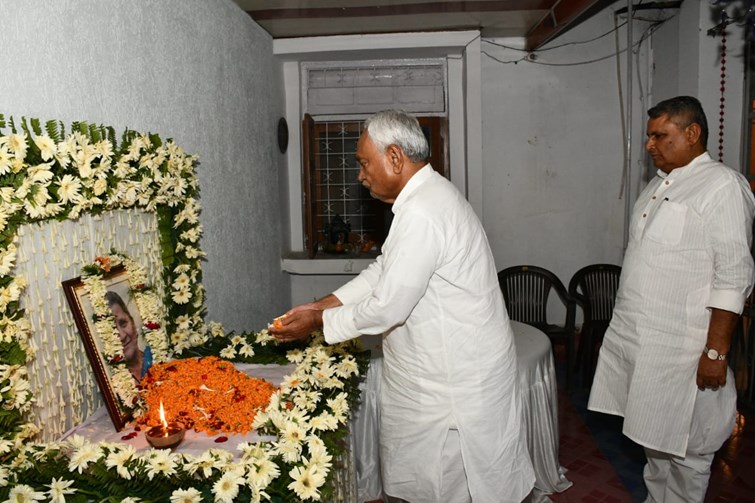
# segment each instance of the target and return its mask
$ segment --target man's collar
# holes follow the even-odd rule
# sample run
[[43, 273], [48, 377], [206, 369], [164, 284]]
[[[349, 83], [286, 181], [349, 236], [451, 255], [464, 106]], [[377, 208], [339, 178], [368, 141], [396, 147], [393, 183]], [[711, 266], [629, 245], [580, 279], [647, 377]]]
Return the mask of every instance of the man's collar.
[[410, 178], [394, 201], [392, 208], [394, 215], [409, 195], [413, 192], [422, 184], [432, 176], [434, 170], [428, 162]]

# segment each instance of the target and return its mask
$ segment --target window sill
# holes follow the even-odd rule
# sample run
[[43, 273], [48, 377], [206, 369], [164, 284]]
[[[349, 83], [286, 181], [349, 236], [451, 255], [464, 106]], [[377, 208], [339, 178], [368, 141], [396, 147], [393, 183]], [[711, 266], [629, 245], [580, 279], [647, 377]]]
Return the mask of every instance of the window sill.
[[377, 258], [377, 253], [368, 253], [357, 255], [328, 255], [323, 253], [316, 255], [314, 259], [309, 259], [305, 253], [301, 252], [294, 252], [287, 255], [281, 259], [281, 267], [283, 271], [291, 274], [308, 275], [330, 275], [337, 274], [354, 275], [359, 273], [370, 265]]

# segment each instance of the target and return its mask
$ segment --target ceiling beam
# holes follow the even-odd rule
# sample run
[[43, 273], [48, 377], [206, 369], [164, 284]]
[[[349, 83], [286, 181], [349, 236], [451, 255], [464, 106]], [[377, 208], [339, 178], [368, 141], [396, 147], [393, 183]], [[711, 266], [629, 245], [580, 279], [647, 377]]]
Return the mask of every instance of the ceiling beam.
[[375, 5], [348, 7], [321, 7], [265, 9], [247, 9], [247, 13], [255, 20], [294, 19], [305, 19], [354, 17], [393, 16], [416, 15], [439, 13], [462, 13], [536, 10], [549, 9], [554, 0], [486, 0], [481, 1], [454, 1], [411, 3], [402, 3], [390, 5]]
[[568, 27], [573, 22], [590, 9], [602, 0], [559, 0], [550, 9], [548, 13], [525, 35], [526, 41], [525, 48], [530, 51], [536, 50], [543, 45], [557, 36]]

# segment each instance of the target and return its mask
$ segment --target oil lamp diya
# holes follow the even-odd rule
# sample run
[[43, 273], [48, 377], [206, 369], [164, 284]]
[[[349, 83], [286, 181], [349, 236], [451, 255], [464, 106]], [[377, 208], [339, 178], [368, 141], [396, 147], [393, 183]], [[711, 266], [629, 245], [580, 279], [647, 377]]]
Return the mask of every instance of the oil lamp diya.
[[162, 402], [161, 400], [159, 413], [162, 424], [151, 427], [145, 432], [145, 436], [150, 445], [156, 448], [164, 448], [166, 449], [173, 448], [179, 445], [183, 439], [185, 434], [185, 429], [182, 424], [175, 421], [167, 422]]

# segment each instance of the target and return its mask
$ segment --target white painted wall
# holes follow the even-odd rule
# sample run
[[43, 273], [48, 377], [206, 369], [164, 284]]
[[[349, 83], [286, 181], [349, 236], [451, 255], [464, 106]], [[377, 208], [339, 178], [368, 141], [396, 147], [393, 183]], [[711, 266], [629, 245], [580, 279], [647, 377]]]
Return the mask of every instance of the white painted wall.
[[[717, 151], [719, 87], [718, 41], [704, 34], [714, 23], [706, 2], [685, 2], [682, 9], [641, 12], [641, 18], [671, 17], [652, 37], [639, 43], [650, 23], [636, 19], [633, 23], [632, 95], [630, 139], [625, 136], [628, 83], [626, 55], [603, 58], [617, 51], [614, 33], [589, 43], [583, 43], [615, 28], [614, 12], [627, 6], [625, 1], [621, 0], [537, 52], [537, 62], [501, 63], [520, 59], [526, 54], [489, 43], [521, 48], [522, 40], [483, 40], [467, 48], [466, 57], [476, 50], [483, 51], [479, 58], [482, 106], [479, 112], [466, 112], [467, 123], [481, 129], [482, 161], [466, 165], [470, 188], [483, 203], [475, 207], [483, 220], [499, 270], [515, 264], [536, 264], [552, 270], [566, 283], [579, 268], [595, 262], [622, 263], [626, 213], [654, 171], [644, 151], [646, 110], [658, 101], [678, 94], [694, 94], [701, 99], [708, 115], [711, 128], [710, 151]], [[725, 161], [738, 166], [742, 113], [742, 82], [743, 70], [741, 33], [730, 34], [725, 133]], [[325, 294], [351, 278], [345, 275], [291, 276], [293, 303], [308, 301]], [[625, 153], [629, 143], [631, 179], [628, 198], [622, 183]], [[623, 51], [627, 44], [626, 27], [618, 28], [618, 48]], [[560, 66], [594, 59], [602, 59], [589, 65]], [[627, 20], [624, 15], [616, 17], [617, 25]]]
[[290, 303], [290, 285], [280, 268], [281, 227], [279, 177], [286, 171], [278, 168], [285, 162], [275, 142], [276, 123], [284, 111], [280, 75], [273, 66], [272, 38], [231, 1], [171, 0], [132, 2], [113, 0], [0, 1], [0, 67], [0, 111], [7, 116], [62, 120], [65, 124], [80, 120], [113, 126], [118, 132], [127, 127], [174, 139], [185, 151], [198, 155], [204, 237], [201, 244], [208, 256], [203, 269], [207, 293], [208, 319], [223, 322], [228, 330], [259, 329]]
[[[653, 58], [655, 62], [652, 91], [652, 103], [680, 94], [686, 94], [699, 97], [707, 116], [710, 132], [708, 148], [713, 158], [719, 159], [719, 129], [721, 97], [721, 58], [722, 38], [707, 35], [707, 30], [719, 23], [718, 11], [706, 2], [683, 2], [679, 17], [658, 30], [653, 40]], [[727, 28], [725, 77], [723, 139], [723, 162], [738, 170], [742, 165], [743, 117], [745, 113], [744, 89], [745, 69], [744, 59], [746, 28], [733, 23]]]
[[[621, 76], [617, 72], [616, 59], [612, 57], [589, 64], [575, 64], [605, 57], [617, 51], [612, 34], [594, 42], [538, 51], [535, 62], [501, 63], [521, 59], [524, 53], [495, 45], [516, 46], [517, 40], [483, 40], [483, 113], [483, 179], [484, 223], [499, 270], [513, 265], [528, 264], [542, 266], [554, 272], [567, 284], [573, 273], [583, 266], [597, 262], [621, 263], [623, 245], [625, 196], [622, 187], [625, 143], [621, 108], [625, 101], [626, 90], [625, 57], [621, 58]], [[591, 39], [613, 28], [613, 11], [607, 9], [557, 40], [552, 46]], [[626, 48], [626, 30], [620, 29], [619, 48]], [[634, 114], [637, 118], [642, 112], [639, 100], [635, 100]], [[642, 131], [636, 123], [631, 132], [638, 139]], [[641, 61], [647, 61], [643, 45], [640, 55]]]
[[[621, 77], [614, 58], [581, 66], [553, 66], [526, 62], [503, 64], [483, 54], [483, 182], [484, 222], [499, 269], [518, 264], [536, 264], [553, 270], [566, 284], [577, 269], [594, 262], [622, 263], [625, 199], [620, 186], [626, 140], [623, 135], [620, 103], [626, 103], [627, 84], [626, 57], [620, 59]], [[714, 25], [707, 2], [684, 2], [682, 9], [664, 11], [664, 16], [677, 15], [639, 46], [639, 54], [633, 57], [632, 92], [632, 178], [630, 204], [656, 171], [644, 151], [646, 110], [656, 102], [682, 93], [698, 96], [706, 111], [711, 129], [709, 147], [713, 156], [717, 157], [720, 68], [718, 54], [720, 40], [706, 36], [707, 29]], [[732, 28], [728, 42], [724, 161], [738, 168], [741, 146], [743, 59], [742, 28]], [[599, 58], [616, 51], [613, 33], [594, 42], [537, 52], [538, 63], [564, 64]], [[614, 25], [614, 11], [627, 5], [621, 0], [545, 47], [587, 40], [609, 31]], [[482, 50], [505, 62], [523, 57], [521, 52], [496, 47], [483, 40]], [[632, 27], [635, 46], [650, 23], [635, 20]], [[626, 28], [618, 29], [620, 48], [626, 47]], [[642, 17], [658, 17], [660, 12], [642, 12]], [[517, 41], [497, 40], [510, 46]]]

